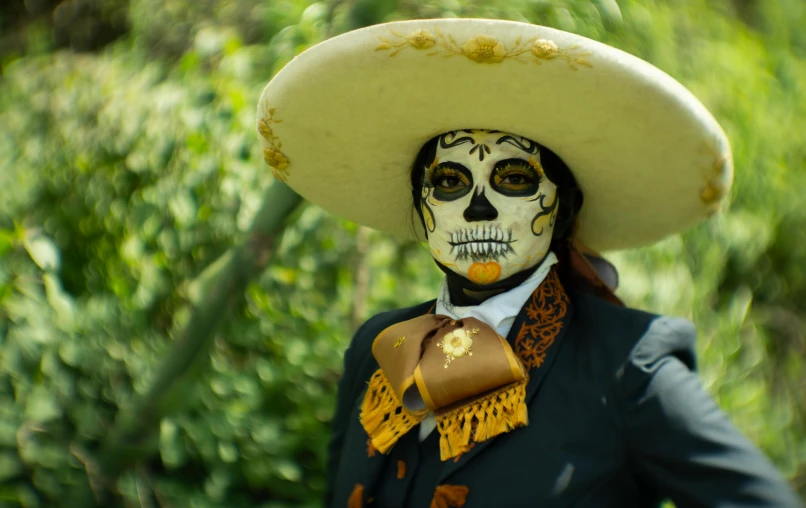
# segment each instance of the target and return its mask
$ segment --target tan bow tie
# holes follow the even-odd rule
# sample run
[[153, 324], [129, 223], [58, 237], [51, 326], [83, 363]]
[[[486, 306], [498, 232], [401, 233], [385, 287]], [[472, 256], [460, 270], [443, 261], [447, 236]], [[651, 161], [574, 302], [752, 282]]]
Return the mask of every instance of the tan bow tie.
[[374, 447], [384, 454], [407, 432], [425, 418], [429, 410], [434, 412], [440, 437], [441, 461], [463, 454], [474, 444], [529, 423], [525, 402], [525, 390], [528, 379], [526, 370], [505, 339], [486, 324], [474, 318], [455, 320], [447, 316], [429, 314], [388, 327], [374, 341], [372, 351], [381, 368], [371, 378], [363, 403], [360, 419]]

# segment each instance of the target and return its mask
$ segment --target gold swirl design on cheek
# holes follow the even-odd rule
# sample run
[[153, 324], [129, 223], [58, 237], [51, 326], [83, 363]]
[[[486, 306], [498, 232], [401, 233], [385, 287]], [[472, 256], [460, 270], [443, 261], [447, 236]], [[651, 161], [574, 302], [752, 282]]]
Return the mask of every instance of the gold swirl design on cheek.
[[426, 229], [429, 233], [433, 233], [435, 230], [435, 219], [433, 213], [428, 205], [433, 188], [431, 187], [423, 187], [420, 206], [421, 211]]
[[444, 261], [441, 257], [441, 251], [431, 248], [430, 251], [433, 258], [435, 260], [441, 264], [449, 268], [454, 268], [458, 269], [458, 265]]

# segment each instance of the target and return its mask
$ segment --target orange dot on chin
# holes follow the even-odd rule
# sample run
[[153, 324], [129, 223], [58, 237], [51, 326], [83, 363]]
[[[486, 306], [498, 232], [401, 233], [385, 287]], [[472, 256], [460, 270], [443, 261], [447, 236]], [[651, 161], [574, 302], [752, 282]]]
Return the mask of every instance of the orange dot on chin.
[[490, 262], [484, 263], [476, 262], [471, 265], [468, 270], [468, 277], [473, 283], [484, 285], [495, 282], [500, 278], [502, 270], [500, 265], [497, 262], [491, 261]]

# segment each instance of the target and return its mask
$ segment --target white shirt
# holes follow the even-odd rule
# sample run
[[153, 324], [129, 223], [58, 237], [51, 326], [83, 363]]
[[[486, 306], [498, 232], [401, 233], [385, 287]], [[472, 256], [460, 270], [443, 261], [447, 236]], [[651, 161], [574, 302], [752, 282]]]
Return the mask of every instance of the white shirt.
[[[505, 337], [507, 336], [519, 312], [528, 299], [547, 276], [552, 266], [558, 262], [557, 258], [553, 252], [549, 252], [542, 262], [540, 266], [531, 276], [518, 286], [508, 291], [489, 298], [477, 306], [455, 306], [450, 303], [447, 280], [443, 281], [436, 303], [435, 313], [448, 316], [455, 319], [474, 317], [494, 328], [496, 332]], [[419, 430], [419, 439], [421, 443], [434, 429], [437, 424], [432, 412], [421, 422]]]

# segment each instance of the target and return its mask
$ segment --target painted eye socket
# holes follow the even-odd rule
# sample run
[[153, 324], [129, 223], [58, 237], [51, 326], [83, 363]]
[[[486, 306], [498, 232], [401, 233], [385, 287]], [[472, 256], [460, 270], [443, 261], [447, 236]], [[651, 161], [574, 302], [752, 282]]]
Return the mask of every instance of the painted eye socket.
[[522, 196], [531, 195], [538, 191], [540, 180], [539, 175], [529, 164], [524, 161], [515, 160], [517, 161], [505, 161], [496, 165], [491, 176], [491, 185], [497, 191], [503, 194], [517, 196]]
[[446, 169], [438, 177], [434, 179], [434, 186], [445, 192], [455, 192], [462, 189], [465, 186], [470, 185], [466, 177], [459, 172], [454, 170]]
[[468, 170], [458, 165], [456, 167], [445, 165], [440, 165], [433, 169], [428, 177], [430, 184], [434, 189], [434, 198], [443, 201], [449, 201], [464, 196], [471, 189], [472, 183], [472, 179]]

